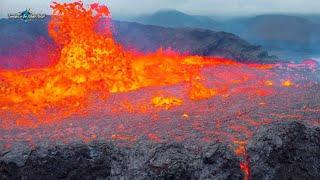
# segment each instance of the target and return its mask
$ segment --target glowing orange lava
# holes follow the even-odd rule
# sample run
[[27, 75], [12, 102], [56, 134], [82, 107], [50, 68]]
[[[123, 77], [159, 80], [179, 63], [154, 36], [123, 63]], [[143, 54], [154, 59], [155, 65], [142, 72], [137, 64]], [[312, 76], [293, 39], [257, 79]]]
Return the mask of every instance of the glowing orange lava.
[[294, 85], [293, 84], [290, 80], [287, 80], [283, 82], [282, 85], [286, 87], [290, 87]]
[[175, 97], [161, 97], [157, 96], [152, 99], [153, 106], [154, 105], [156, 107], [162, 107], [166, 109], [169, 109], [175, 106], [178, 106], [182, 104], [183, 102], [184, 101]]
[[[92, 4], [87, 10], [80, 1], [72, 3], [64, 4], [52, 3], [53, 15], [48, 30], [50, 35], [58, 46], [60, 53], [60, 57], [56, 60], [57, 64], [53, 64], [46, 68], [42, 68], [21, 70], [0, 70], [0, 109], [19, 115], [24, 118], [28, 116], [35, 116], [40, 120], [52, 121], [58, 117], [66, 117], [86, 107], [89, 97], [98, 97], [104, 99], [108, 98], [110, 93], [128, 92], [146, 87], [172, 85], [182, 83], [189, 83], [189, 95], [191, 99], [196, 100], [206, 99], [216, 95], [220, 92], [216, 89], [211, 89], [200, 83], [204, 78], [200, 75], [200, 70], [204, 67], [209, 66], [222, 65], [238, 66], [239, 64], [230, 60], [221, 58], [206, 58], [198, 56], [191, 56], [181, 55], [177, 53], [160, 50], [157, 52], [149, 54], [138, 54], [123, 49], [120, 45], [115, 42], [111, 32], [110, 13], [107, 7], [96, 4]], [[154, 105], [159, 106], [158, 104], [171, 104], [156, 98], [152, 100]], [[257, 65], [251, 65], [255, 68], [270, 68]], [[179, 101], [175, 100], [175, 106], [182, 103]]]

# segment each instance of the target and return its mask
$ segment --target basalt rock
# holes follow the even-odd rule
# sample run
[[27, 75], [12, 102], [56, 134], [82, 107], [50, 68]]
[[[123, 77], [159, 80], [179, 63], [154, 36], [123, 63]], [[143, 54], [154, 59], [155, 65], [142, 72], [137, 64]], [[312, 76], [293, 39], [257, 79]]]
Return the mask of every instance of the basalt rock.
[[[28, 156], [24, 164], [19, 163], [20, 161], [16, 158], [12, 159], [5, 156], [1, 157], [0, 179], [75, 179], [96, 179], [108, 177], [116, 177], [118, 172], [122, 172], [126, 165], [126, 154], [112, 145], [103, 143], [93, 144], [89, 145], [81, 144], [59, 145], [48, 147], [41, 146], [34, 148]], [[12, 154], [17, 153], [14, 155], [21, 158], [21, 151], [9, 152]]]
[[303, 179], [320, 179], [320, 132], [319, 128], [311, 128], [299, 122], [293, 121], [284, 123], [269, 125], [262, 128], [258, 131], [248, 145], [248, 153], [250, 157], [250, 164], [252, 176], [253, 179], [265, 180], [278, 179], [294, 179], [298, 180]]
[[228, 146], [219, 142], [216, 142], [201, 148], [194, 148], [185, 143], [155, 143], [145, 140], [137, 142], [133, 147], [122, 147], [111, 143], [97, 142], [86, 144], [80, 143], [64, 145], [41, 145], [29, 149], [25, 144], [6, 151], [5, 153], [1, 152], [0, 171], [0, 179], [22, 179], [26, 180], [37, 179], [122, 179], [126, 180], [133, 179], [142, 179], [146, 180], [157, 179], [243, 179], [243, 173], [240, 169], [239, 164], [239, 160]]
[[239, 161], [236, 157], [233, 151], [231, 151], [229, 147], [224, 144], [220, 143], [213, 143], [215, 144], [210, 144], [205, 147], [202, 153], [201, 158], [202, 163], [199, 179], [216, 179], [220, 180], [225, 179], [243, 179], [244, 175], [242, 171], [239, 171]]
[[239, 167], [239, 160], [228, 146], [219, 142], [215, 142], [201, 148], [201, 150], [193, 148], [186, 144], [176, 143], [169, 143], [146, 146], [140, 145], [132, 151], [131, 158], [132, 158], [130, 167], [137, 167], [132, 172], [134, 173], [129, 175], [129, 179], [222, 179], [243, 179], [244, 174]]

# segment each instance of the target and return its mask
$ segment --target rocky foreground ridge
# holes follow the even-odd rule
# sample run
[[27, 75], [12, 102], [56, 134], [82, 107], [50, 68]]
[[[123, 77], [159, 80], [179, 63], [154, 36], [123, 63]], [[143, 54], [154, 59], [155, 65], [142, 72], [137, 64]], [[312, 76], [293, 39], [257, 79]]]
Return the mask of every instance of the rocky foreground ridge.
[[[228, 145], [220, 142], [213, 142], [200, 147], [194, 144], [173, 142], [169, 143], [155, 143], [142, 139], [131, 147], [124, 147], [104, 142], [92, 142], [88, 144], [79, 143], [64, 145], [52, 145], [44, 144], [34, 147], [30, 147], [24, 143], [17, 143], [9, 150], [2, 147], [0, 154], [0, 179], [121, 179], [244, 179], [244, 174], [240, 168], [240, 160], [229, 147]], [[257, 132], [249, 143], [247, 149], [249, 163], [251, 172], [250, 179], [320, 179], [320, 127], [315, 128], [309, 127], [299, 122], [292, 121], [279, 124], [274, 124], [263, 127]]]

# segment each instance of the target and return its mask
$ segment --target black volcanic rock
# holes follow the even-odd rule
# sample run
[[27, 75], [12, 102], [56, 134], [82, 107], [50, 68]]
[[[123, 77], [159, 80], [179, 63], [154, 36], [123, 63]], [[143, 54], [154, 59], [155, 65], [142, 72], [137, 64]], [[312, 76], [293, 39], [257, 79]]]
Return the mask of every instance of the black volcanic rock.
[[176, 143], [169, 143], [152, 145], [146, 146], [144, 141], [137, 145], [131, 152], [130, 158], [131, 158], [129, 170], [129, 179], [216, 179], [220, 180], [225, 179], [243, 179], [244, 175], [239, 166], [240, 161], [235, 155], [233, 151], [226, 145], [218, 142], [212, 143], [203, 147], [201, 151], [197, 151], [186, 144]]
[[24, 144], [17, 145], [10, 150], [1, 152], [0, 163], [0, 179], [22, 179], [26, 180], [37, 179], [122, 179], [126, 180], [133, 179], [145, 179], [143, 180], [164, 179], [234, 179], [238, 180], [243, 179], [243, 173], [239, 166], [239, 160], [235, 155], [233, 151], [229, 149], [227, 145], [217, 142], [211, 144], [198, 151], [185, 143], [164, 143], [158, 144], [145, 140], [141, 140], [133, 147], [121, 147], [109, 143], [95, 142], [88, 144], [77, 143], [77, 144], [46, 146], [48, 145], [40, 145], [36, 147], [30, 148]]
[[[75, 179], [93, 179], [109, 177], [117, 177], [119, 172], [123, 172], [126, 167], [126, 154], [119, 149], [109, 144], [102, 143], [98, 144], [85, 145], [83, 144], [63, 145], [57, 145], [53, 147], [40, 146], [32, 149], [30, 154], [26, 156], [27, 160], [22, 165], [18, 157], [22, 158], [24, 156], [18, 151], [8, 152], [17, 157], [13, 159], [3, 156], [0, 161], [0, 179]], [[28, 149], [28, 146], [14, 147], [19, 149], [23, 148]]]
[[299, 122], [294, 121], [279, 124], [275, 124], [267, 126], [258, 131], [248, 145], [248, 152], [250, 159], [250, 166], [253, 179], [265, 180], [282, 179], [290, 179], [294, 180], [307, 179], [320, 179], [320, 133], [319, 129], [311, 128]]
[[244, 173], [239, 171], [238, 167], [240, 162], [239, 161], [236, 157], [233, 151], [231, 151], [229, 147], [227, 145], [220, 143], [213, 143], [206, 146], [203, 151], [201, 157], [202, 164], [200, 173], [199, 178], [200, 179], [243, 179], [243, 177]]
[[141, 148], [145, 146], [139, 146], [133, 151], [132, 156], [132, 161], [130, 162], [130, 166], [133, 167], [129, 178], [132, 179], [191, 179], [194, 172], [194, 168], [192, 167], [192, 163], [194, 160], [194, 158], [189, 150], [181, 144], [176, 143], [172, 143], [168, 144], [160, 144], [153, 147]]

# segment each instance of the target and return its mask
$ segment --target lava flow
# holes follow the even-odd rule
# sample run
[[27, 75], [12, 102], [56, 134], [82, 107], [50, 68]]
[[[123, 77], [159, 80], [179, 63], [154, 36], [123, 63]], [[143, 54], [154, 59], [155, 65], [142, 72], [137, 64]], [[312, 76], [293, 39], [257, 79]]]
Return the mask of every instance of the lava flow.
[[[105, 99], [112, 93], [128, 92], [148, 87], [174, 85], [181, 83], [188, 83], [189, 98], [195, 100], [207, 99], [219, 94], [224, 96], [225, 88], [208, 88], [202, 82], [204, 78], [200, 72], [204, 67], [221, 65], [238, 66], [241, 65], [228, 59], [218, 58], [207, 58], [196, 56], [186, 56], [173, 52], [160, 50], [155, 53], [147, 54], [135, 53], [125, 50], [114, 41], [111, 30], [110, 13], [107, 7], [93, 4], [86, 10], [80, 1], [75, 3], [63, 4], [53, 3], [53, 15], [48, 30], [58, 48], [59, 55], [52, 65], [44, 68], [17, 70], [0, 70], [0, 100], [0, 110], [11, 113], [10, 120], [15, 115], [17, 119], [36, 118], [41, 122], [48, 122], [77, 113], [82, 109], [87, 107], [89, 98], [93, 96]], [[161, 99], [153, 98], [153, 104], [157, 107], [162, 105], [166, 108], [170, 107], [170, 101], [164, 103]], [[178, 105], [182, 104], [182, 100], [172, 102]], [[253, 68], [268, 68], [268, 66], [257, 66]]]
[[[181, 83], [191, 83], [190, 97], [196, 99], [208, 98], [216, 94], [199, 83], [202, 78], [199, 73], [201, 67], [209, 65], [224, 64], [237, 64], [229, 60], [216, 58], [206, 59], [202, 57], [192, 56], [183, 56], [176, 53], [166, 53], [160, 50], [156, 53], [146, 55], [134, 53], [125, 50], [113, 40], [110, 22], [109, 11], [107, 7], [96, 4], [91, 5], [89, 9], [85, 9], [81, 2], [66, 4], [52, 4], [53, 16], [48, 29], [49, 33], [59, 48], [60, 56], [55, 62], [57, 63], [41, 69], [11, 70], [0, 70], [1, 85], [0, 94], [1, 101], [0, 106], [1, 110], [5, 110], [17, 114], [22, 115], [22, 117], [34, 115], [41, 120], [49, 119], [49, 110], [54, 108], [59, 110], [66, 109], [68, 111], [58, 115], [61, 117], [67, 116], [81, 109], [90, 95], [97, 94], [102, 98], [107, 98], [110, 93], [128, 92], [146, 87], [171, 85]], [[99, 27], [98, 24], [104, 24]]]
[[[245, 146], [256, 128], [264, 124], [293, 119], [306, 121], [311, 124], [319, 124], [320, 98], [317, 79], [314, 75], [315, 63], [298, 65], [288, 64], [261, 65], [257, 64], [242, 64], [229, 59], [213, 57], [190, 56], [167, 50], [159, 50], [153, 53], [144, 54], [127, 50], [115, 41], [112, 34], [112, 24], [108, 7], [95, 4], [86, 9], [81, 2], [61, 4], [52, 3], [53, 15], [49, 24], [48, 31], [55, 44], [55, 54], [51, 64], [43, 68], [31, 68], [18, 70], [0, 69], [0, 130], [0, 142], [55, 140], [69, 141], [78, 138], [87, 141], [100, 138], [104, 139], [134, 141], [144, 135], [153, 141], [160, 142], [167, 140], [174, 141], [193, 140], [199, 142], [218, 140], [233, 142], [237, 154], [245, 155]], [[249, 170], [246, 164], [242, 164], [244, 170], [249, 174]]]

